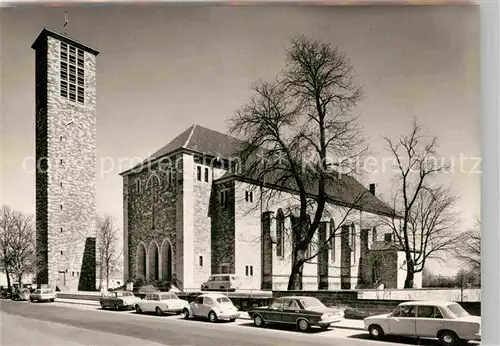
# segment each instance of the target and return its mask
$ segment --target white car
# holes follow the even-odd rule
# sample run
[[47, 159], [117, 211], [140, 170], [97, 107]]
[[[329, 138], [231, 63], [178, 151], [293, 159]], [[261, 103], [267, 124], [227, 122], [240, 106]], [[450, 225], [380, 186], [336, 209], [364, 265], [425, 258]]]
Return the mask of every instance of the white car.
[[53, 289], [36, 289], [34, 293], [30, 294], [29, 298], [30, 302], [34, 302], [35, 301], [39, 302], [46, 301], [54, 302], [56, 298], [56, 294]]
[[203, 294], [199, 296], [183, 310], [184, 318], [188, 319], [192, 317], [198, 317], [207, 318], [210, 322], [215, 322], [219, 320], [225, 320], [234, 321], [239, 317], [240, 313], [236, 307], [228, 297], [222, 294], [217, 294]]
[[173, 314], [180, 314], [189, 303], [185, 300], [179, 299], [175, 293], [161, 292], [149, 292], [142, 300], [136, 303], [135, 307], [136, 313], [149, 312], [155, 312], [159, 315], [162, 315], [166, 313]]
[[388, 334], [422, 338], [438, 338], [441, 344], [447, 346], [456, 345], [463, 341], [481, 341], [481, 317], [471, 315], [459, 304], [455, 302], [441, 301], [412, 301], [402, 303], [391, 313], [364, 318], [364, 326], [372, 338], [379, 339]]

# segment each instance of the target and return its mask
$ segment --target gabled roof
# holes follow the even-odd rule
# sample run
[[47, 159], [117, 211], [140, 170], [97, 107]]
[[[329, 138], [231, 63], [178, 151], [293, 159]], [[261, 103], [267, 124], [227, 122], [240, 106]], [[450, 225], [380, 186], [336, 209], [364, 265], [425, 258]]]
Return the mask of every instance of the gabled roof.
[[238, 147], [242, 142], [241, 140], [213, 130], [197, 125], [192, 125], [166, 145], [154, 153], [141, 163], [119, 174], [123, 175], [144, 165], [149, 162], [153, 161], [177, 151], [182, 150], [192, 151], [209, 156], [225, 158], [228, 159], [235, 153]]
[[[238, 139], [216, 131], [197, 125], [192, 125], [166, 145], [154, 153], [143, 162], [119, 174], [124, 175], [163, 157], [182, 150], [194, 152], [204, 155], [229, 159], [233, 156], [243, 142]], [[369, 192], [362, 184], [353, 177], [343, 174], [337, 183], [331, 182], [327, 187], [327, 193], [330, 202], [339, 205], [344, 205], [351, 206], [354, 204], [361, 206], [364, 211], [371, 212], [382, 215], [393, 216], [394, 211], [374, 195]], [[228, 172], [216, 182], [226, 181], [231, 179], [248, 181], [258, 184], [258, 180], [251, 177], [245, 177]], [[309, 194], [313, 196], [318, 192], [317, 182], [307, 187]], [[288, 182], [284, 188], [293, 191], [298, 191], [293, 182]], [[278, 180], [270, 176], [266, 180], [271, 182]], [[353, 206], [356, 209], [362, 209], [357, 207]]]
[[[381, 215], [392, 216], [396, 217], [394, 210], [388, 206], [373, 194], [355, 178], [346, 174], [338, 175], [335, 181], [330, 181], [326, 187], [326, 192], [328, 201], [336, 205], [350, 207], [354, 209], [361, 210]], [[271, 172], [264, 176], [264, 186], [271, 188], [279, 188], [293, 193], [298, 191], [295, 182], [290, 180], [279, 186], [272, 186], [273, 182], [279, 181], [281, 177]], [[217, 180], [216, 183], [231, 180], [245, 181], [253, 184], [260, 185], [260, 179], [253, 177], [245, 176], [228, 172]], [[318, 182], [316, 181], [306, 186], [306, 193], [313, 197], [317, 195], [318, 187]]]

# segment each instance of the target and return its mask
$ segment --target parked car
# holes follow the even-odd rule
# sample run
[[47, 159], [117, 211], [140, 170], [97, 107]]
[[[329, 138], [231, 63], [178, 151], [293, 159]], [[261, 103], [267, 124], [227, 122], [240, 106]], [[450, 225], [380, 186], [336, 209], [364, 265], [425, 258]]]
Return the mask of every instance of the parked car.
[[152, 285], [144, 285], [133, 289], [133, 292], [136, 297], [140, 297], [138, 298], [144, 299], [148, 293], [157, 292], [159, 292], [159, 290], [155, 287]]
[[198, 296], [195, 301], [189, 304], [183, 311], [184, 318], [188, 319], [192, 317], [198, 317], [207, 318], [210, 322], [215, 322], [219, 320], [228, 320], [232, 322], [238, 318], [240, 314], [237, 308], [228, 297], [222, 294], [213, 293], [211, 294], [203, 294]]
[[109, 292], [105, 295], [100, 298], [100, 304], [102, 309], [106, 309], [107, 307], [111, 307], [116, 310], [127, 309], [134, 309], [136, 304], [142, 300], [135, 296], [131, 291], [117, 291]]
[[54, 302], [56, 298], [56, 294], [53, 289], [43, 288], [45, 289], [37, 289], [33, 292], [35, 293], [30, 294], [29, 299], [32, 302], [36, 301], [38, 302], [47, 301]]
[[175, 293], [159, 292], [150, 292], [141, 300], [135, 304], [135, 309], [137, 313], [148, 312], [155, 312], [159, 315], [162, 315], [166, 313], [171, 313], [180, 314], [187, 305], [188, 307], [188, 302], [179, 298]]
[[301, 332], [308, 332], [311, 326], [318, 326], [325, 330], [329, 328], [332, 323], [336, 323], [342, 321], [344, 317], [344, 311], [341, 309], [327, 307], [315, 297], [301, 296], [289, 296], [274, 299], [269, 306], [251, 308], [248, 313], [253, 320], [256, 326], [261, 327], [267, 324], [295, 324]]
[[441, 344], [447, 346], [456, 345], [463, 341], [481, 341], [481, 321], [479, 316], [471, 316], [459, 303], [444, 301], [411, 301], [399, 304], [399, 306], [389, 314], [378, 315], [365, 318], [364, 321], [365, 330], [367, 330], [372, 338], [379, 339], [388, 334], [424, 338], [438, 338]]
[[22, 288], [24, 289], [18, 289], [12, 294], [11, 299], [14, 300], [28, 301], [30, 297], [30, 290], [26, 288]]
[[234, 291], [239, 288], [241, 283], [239, 277], [233, 274], [216, 274], [210, 276], [208, 280], [201, 285], [201, 291], [212, 290], [219, 290]]

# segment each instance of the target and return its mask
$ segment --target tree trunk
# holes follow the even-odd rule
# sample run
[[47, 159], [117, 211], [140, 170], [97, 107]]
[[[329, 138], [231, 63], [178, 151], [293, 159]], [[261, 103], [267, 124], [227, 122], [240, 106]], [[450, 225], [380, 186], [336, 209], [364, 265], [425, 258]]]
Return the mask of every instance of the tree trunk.
[[295, 248], [293, 255], [293, 261], [292, 270], [289, 279], [287, 290], [302, 290], [303, 282], [302, 283], [303, 274], [303, 270], [305, 255], [305, 249]]
[[6, 267], [5, 273], [6, 273], [7, 284], [9, 291], [11, 288], [11, 281], [9, 271]]
[[106, 289], [110, 290], [109, 289], [109, 263], [107, 263], [106, 266]]
[[411, 258], [408, 260], [407, 258], [407, 272], [405, 282], [404, 284], [404, 288], [413, 288], [414, 280], [414, 266]]

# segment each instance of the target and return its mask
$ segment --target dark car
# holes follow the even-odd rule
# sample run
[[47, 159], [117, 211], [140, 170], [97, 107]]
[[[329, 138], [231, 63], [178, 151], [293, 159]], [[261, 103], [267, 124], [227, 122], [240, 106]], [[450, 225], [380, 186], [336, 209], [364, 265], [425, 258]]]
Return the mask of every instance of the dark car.
[[14, 300], [28, 301], [30, 296], [30, 290], [26, 288], [21, 288], [23, 289], [16, 289], [16, 291], [11, 295], [11, 299]]
[[102, 309], [109, 307], [116, 309], [114, 310], [129, 309], [133, 309], [135, 306], [141, 299], [135, 296], [131, 291], [117, 291], [109, 292], [100, 298], [100, 305]]
[[315, 297], [299, 296], [291, 296], [287, 297], [282, 297], [274, 299], [269, 306], [252, 308], [247, 312], [253, 320], [256, 326], [261, 327], [267, 324], [295, 324], [301, 332], [308, 332], [311, 326], [318, 326], [325, 330], [333, 323], [340, 322], [344, 317], [344, 311], [341, 309], [327, 307]]

